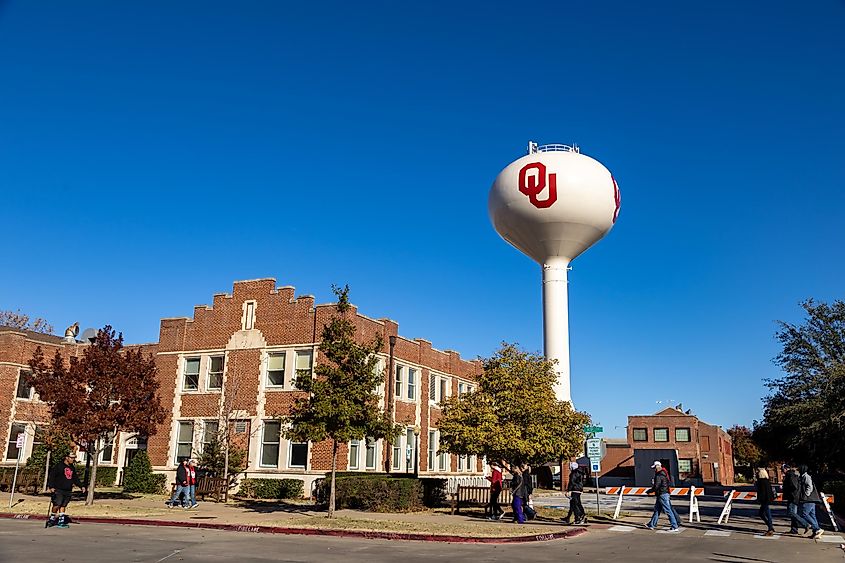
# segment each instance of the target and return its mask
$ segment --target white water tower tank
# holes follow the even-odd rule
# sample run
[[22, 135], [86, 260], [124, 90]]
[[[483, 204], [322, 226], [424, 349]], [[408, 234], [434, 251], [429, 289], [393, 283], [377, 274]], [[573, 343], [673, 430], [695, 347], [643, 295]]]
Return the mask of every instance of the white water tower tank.
[[542, 265], [544, 336], [544, 351], [547, 358], [557, 360], [558, 381], [555, 390], [558, 400], [571, 401], [569, 349], [567, 273], [570, 262], [608, 233], [618, 217], [621, 200], [617, 184], [610, 172], [598, 161], [580, 153], [577, 147], [557, 144], [540, 146], [530, 141], [527, 155], [509, 164], [496, 178], [489, 193], [488, 208], [491, 220], [498, 233], [509, 243]]

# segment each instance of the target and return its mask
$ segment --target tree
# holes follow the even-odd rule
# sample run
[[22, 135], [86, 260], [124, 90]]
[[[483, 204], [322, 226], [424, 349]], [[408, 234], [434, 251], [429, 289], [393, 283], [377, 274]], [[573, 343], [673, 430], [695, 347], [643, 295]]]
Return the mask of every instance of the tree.
[[156, 367], [152, 356], [145, 358], [140, 350], [124, 350], [122, 333], [116, 338], [111, 326], [106, 326], [98, 332], [96, 340], [84, 349], [81, 358], [71, 357], [67, 362], [58, 350], [49, 366], [45, 360], [43, 352], [39, 346], [29, 363], [31, 370], [29, 383], [35, 388], [41, 399], [47, 403], [54, 423], [67, 432], [77, 444], [85, 444], [88, 455], [93, 457], [86, 504], [92, 504], [94, 499], [94, 487], [99, 458], [109, 439], [119, 432], [131, 432], [149, 436], [155, 433], [158, 425], [163, 422], [165, 414], [158, 393], [159, 383], [156, 377]]
[[442, 416], [438, 424], [440, 435], [440, 450], [459, 455], [471, 455], [486, 456], [489, 461], [501, 461], [509, 467], [525, 464], [536, 465], [571, 457], [582, 451], [584, 439], [583, 427], [591, 421], [586, 413], [575, 411], [569, 402], [557, 400], [553, 388], [557, 378], [553, 361], [519, 350], [515, 344], [503, 343], [502, 347], [489, 359], [485, 359], [477, 390], [463, 395], [451, 397], [441, 404]]
[[773, 361], [784, 370], [783, 376], [766, 381], [771, 394], [764, 398], [764, 419], [755, 429], [754, 435], [772, 455], [782, 459], [805, 462], [822, 471], [845, 468], [845, 440], [841, 439], [845, 431], [845, 302], [836, 299], [832, 304], [818, 303], [811, 298], [801, 304], [806, 313], [805, 321], [798, 325], [780, 321], [776, 337], [784, 349]]
[[763, 460], [763, 452], [756, 443], [752, 435], [752, 430], [747, 427], [739, 425], [735, 425], [728, 429], [727, 433], [731, 436], [733, 456], [735, 466], [751, 467], [758, 467]]
[[319, 349], [325, 360], [316, 366], [314, 378], [299, 373], [296, 382], [297, 388], [308, 393], [307, 397], [298, 398], [288, 415], [281, 417], [285, 436], [290, 440], [317, 442], [329, 439], [332, 443], [332, 467], [328, 517], [333, 518], [335, 507], [335, 479], [339, 444], [367, 438], [378, 439], [396, 435], [400, 428], [392, 424], [388, 416], [380, 407], [381, 398], [376, 390], [383, 380], [384, 374], [377, 369], [378, 363], [377, 353], [384, 347], [380, 336], [376, 336], [372, 341], [361, 343], [356, 342], [356, 327], [350, 318], [349, 288], [332, 287], [338, 298], [336, 313], [329, 324], [324, 326]]
[[0, 326], [4, 326], [47, 334], [53, 334], [54, 327], [41, 317], [30, 321], [29, 315], [22, 313], [19, 309], [16, 311], [4, 310], [0, 311]]

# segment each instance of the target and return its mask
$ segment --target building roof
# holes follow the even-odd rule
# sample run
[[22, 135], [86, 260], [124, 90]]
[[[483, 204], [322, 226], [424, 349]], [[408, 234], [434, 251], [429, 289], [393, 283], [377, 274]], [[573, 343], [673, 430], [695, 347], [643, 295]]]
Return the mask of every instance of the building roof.
[[14, 327], [6, 326], [0, 326], [0, 333], [14, 333], [23, 334], [26, 338], [47, 343], [59, 344], [62, 343], [62, 338], [56, 335], [46, 334]]

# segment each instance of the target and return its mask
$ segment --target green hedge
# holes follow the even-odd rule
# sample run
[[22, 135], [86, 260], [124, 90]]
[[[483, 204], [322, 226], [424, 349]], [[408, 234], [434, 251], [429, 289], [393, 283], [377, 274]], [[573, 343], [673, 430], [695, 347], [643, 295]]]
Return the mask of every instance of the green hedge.
[[[425, 489], [419, 479], [399, 477], [390, 477], [383, 474], [337, 474], [336, 491], [336, 509], [348, 508], [376, 512], [410, 512], [424, 509], [423, 498]], [[330, 492], [331, 475], [317, 484], [315, 491], [316, 501], [320, 504], [328, 504]]]
[[112, 467], [98, 466], [97, 469], [95, 484], [96, 487], [109, 487], [114, 485], [117, 479], [117, 467]]
[[297, 499], [304, 497], [304, 481], [299, 479], [280, 479], [258, 478], [248, 478], [241, 481], [238, 493], [239, 497], [254, 499]]
[[146, 451], [141, 450], [135, 456], [126, 470], [124, 477], [124, 492], [133, 493], [163, 494], [166, 492], [167, 478], [166, 474], [159, 474], [153, 473], [150, 461]]

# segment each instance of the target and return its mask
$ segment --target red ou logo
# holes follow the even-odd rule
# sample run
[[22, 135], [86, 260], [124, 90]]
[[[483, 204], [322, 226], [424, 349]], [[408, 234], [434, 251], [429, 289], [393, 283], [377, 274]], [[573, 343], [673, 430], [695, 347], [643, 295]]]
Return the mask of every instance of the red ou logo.
[[[537, 208], [547, 208], [554, 204], [557, 199], [556, 180], [556, 174], [548, 174], [548, 182], [546, 166], [539, 162], [524, 165], [520, 170], [518, 179], [519, 185], [519, 191], [528, 197], [530, 202]], [[537, 196], [546, 189], [548, 184], [548, 198], [540, 200]]]
[[614, 190], [615, 208], [612, 221], [614, 225], [618, 217], [621, 205], [621, 194], [616, 181], [615, 178], [611, 177], [613, 182]]

